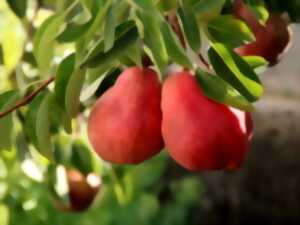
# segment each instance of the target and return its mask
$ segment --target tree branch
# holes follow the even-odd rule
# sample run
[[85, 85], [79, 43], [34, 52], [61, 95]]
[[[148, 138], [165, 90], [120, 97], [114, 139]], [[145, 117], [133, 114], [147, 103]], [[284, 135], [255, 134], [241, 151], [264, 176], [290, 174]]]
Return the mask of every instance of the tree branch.
[[173, 30], [177, 35], [177, 36], [179, 39], [184, 49], [185, 47], [186, 49], [186, 45], [183, 32], [181, 30], [181, 26], [180, 28], [179, 22], [177, 17], [176, 12], [171, 12], [167, 17], [167, 19]]
[[200, 60], [207, 69], [210, 70], [211, 68], [211, 66], [206, 60], [201, 53], [198, 55]]
[[24, 97], [24, 98], [20, 100], [12, 107], [2, 112], [0, 112], [0, 118], [1, 118], [11, 113], [19, 108], [24, 106], [28, 104], [42, 91], [52, 82], [56, 79], [55, 78], [54, 76], [46, 80], [34, 91], [29, 95]]

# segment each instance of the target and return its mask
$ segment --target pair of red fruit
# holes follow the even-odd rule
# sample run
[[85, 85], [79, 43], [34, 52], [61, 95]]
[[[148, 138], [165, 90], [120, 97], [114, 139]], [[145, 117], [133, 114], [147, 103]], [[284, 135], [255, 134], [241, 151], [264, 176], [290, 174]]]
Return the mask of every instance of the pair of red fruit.
[[191, 73], [186, 71], [170, 74], [161, 86], [155, 71], [148, 68], [142, 69], [135, 66], [127, 69], [120, 75], [115, 84], [98, 99], [89, 117], [88, 130], [89, 139], [94, 149], [101, 158], [112, 163], [123, 164], [135, 164], [143, 162], [160, 152], [164, 147], [175, 161], [186, 169], [199, 171], [204, 170], [235, 169], [240, 167], [246, 155], [252, 131], [252, 122], [250, 114], [223, 105], [205, 97], [195, 78]]

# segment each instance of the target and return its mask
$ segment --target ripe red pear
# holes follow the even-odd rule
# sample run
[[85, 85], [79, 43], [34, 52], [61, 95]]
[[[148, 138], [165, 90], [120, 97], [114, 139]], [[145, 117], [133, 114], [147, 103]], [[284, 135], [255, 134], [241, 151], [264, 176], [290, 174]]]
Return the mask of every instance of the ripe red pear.
[[256, 19], [249, 8], [240, 0], [236, 0], [234, 4], [234, 12], [236, 16], [244, 20], [250, 27], [254, 33], [256, 38], [254, 42], [244, 45], [235, 49], [236, 52], [242, 56], [257, 55], [264, 57], [268, 61], [270, 62], [270, 65], [274, 65], [279, 62], [281, 55], [287, 47], [290, 41], [290, 33], [287, 22], [278, 14], [271, 12], [265, 26], [261, 25]]
[[252, 122], [250, 114], [236, 109], [232, 109], [226, 106], [213, 101], [204, 96], [196, 80], [190, 73], [185, 71], [173, 74], [168, 77], [163, 85], [162, 96], [162, 111], [163, 115], [162, 128], [162, 133], [167, 151], [175, 161], [186, 169], [199, 171], [203, 170], [236, 169], [240, 167], [244, 159], [248, 149], [248, 142], [252, 132]]
[[125, 70], [118, 78], [115, 84], [102, 95], [97, 101], [90, 115], [88, 123], [88, 133], [89, 139], [93, 147], [100, 157], [105, 160], [113, 163], [124, 164], [135, 164], [140, 163], [150, 158], [159, 152], [163, 147], [163, 142], [161, 134], [161, 124], [162, 116], [160, 107], [161, 95], [161, 86], [157, 76], [156, 72], [151, 69], [144, 69], [136, 67], [132, 67]]

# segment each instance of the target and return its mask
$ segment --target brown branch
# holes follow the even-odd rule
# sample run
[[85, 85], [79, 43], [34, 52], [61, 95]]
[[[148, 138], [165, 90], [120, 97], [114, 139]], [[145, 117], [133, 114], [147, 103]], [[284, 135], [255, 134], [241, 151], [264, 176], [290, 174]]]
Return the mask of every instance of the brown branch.
[[206, 60], [201, 53], [198, 55], [200, 60], [207, 69], [210, 70], [211, 68], [211, 66]]
[[19, 108], [24, 106], [28, 104], [42, 91], [52, 82], [56, 79], [55, 78], [54, 76], [46, 80], [34, 91], [29, 95], [24, 97], [24, 98], [20, 100], [12, 107], [2, 112], [0, 112], [0, 118], [1, 118], [11, 113]]
[[179, 22], [177, 17], [176, 12], [171, 12], [167, 17], [167, 19], [173, 30], [176, 34], [180, 41], [183, 47], [186, 48], [186, 45], [183, 32], [181, 30], [181, 26], [180, 28]]

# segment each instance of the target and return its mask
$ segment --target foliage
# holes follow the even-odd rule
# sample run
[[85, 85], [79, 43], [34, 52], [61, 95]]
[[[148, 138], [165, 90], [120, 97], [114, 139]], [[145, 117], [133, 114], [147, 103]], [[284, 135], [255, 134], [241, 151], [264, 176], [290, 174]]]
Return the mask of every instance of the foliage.
[[[263, 87], [258, 75], [269, 63], [260, 56], [241, 56], [234, 52], [234, 48], [254, 40], [255, 36], [246, 22], [233, 16], [232, 0], [96, 0], [59, 0], [55, 1], [43, 0], [8, 0], [0, 2], [0, 115], [10, 109], [11, 113], [0, 116], [0, 215], [0, 224], [6, 224], [4, 214], [10, 214], [11, 224], [18, 224], [21, 220], [29, 224], [62, 224], [69, 221], [73, 224], [93, 224], [96, 220], [101, 224], [133, 224], [132, 219], [137, 224], [180, 224], [186, 217], [186, 206], [191, 208], [199, 194], [198, 183], [193, 177], [171, 182], [171, 185], [162, 184], [157, 180], [164, 173], [166, 160], [163, 154], [151, 161], [136, 167], [115, 168], [103, 162], [92, 153], [86, 137], [86, 122], [90, 107], [97, 98], [114, 83], [115, 79], [124, 68], [133, 65], [142, 66], [147, 59], [152, 61], [163, 82], [170, 66], [175, 64], [193, 72], [207, 97], [223, 104], [249, 111], [253, 109], [252, 103], [260, 99], [263, 93]], [[102, 178], [103, 184], [99, 198], [92, 210], [81, 216], [80, 220], [69, 215], [50, 216], [57, 213], [50, 199], [56, 198], [64, 202], [69, 200], [65, 193], [61, 193], [54, 187], [57, 179], [55, 170], [59, 167], [75, 168], [85, 175], [92, 171]], [[283, 3], [279, 0], [264, 1], [260, 0], [246, 0], [247, 4], [261, 23], [268, 19], [268, 9], [287, 12], [293, 22], [300, 20], [298, 0]], [[171, 199], [163, 203], [157, 196], [165, 188], [170, 188]], [[36, 167], [35, 171], [25, 171], [28, 163]], [[208, 40], [208, 52], [203, 43]], [[51, 197], [45, 194], [45, 187]]]

